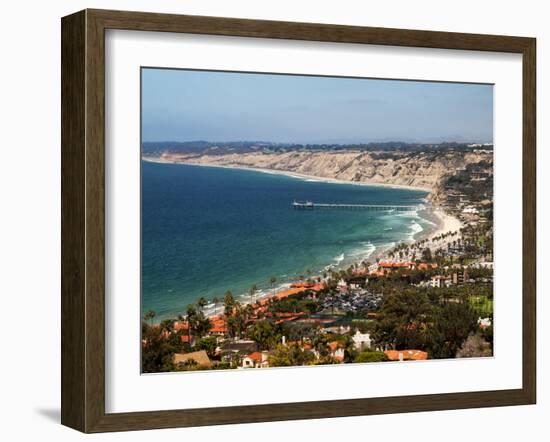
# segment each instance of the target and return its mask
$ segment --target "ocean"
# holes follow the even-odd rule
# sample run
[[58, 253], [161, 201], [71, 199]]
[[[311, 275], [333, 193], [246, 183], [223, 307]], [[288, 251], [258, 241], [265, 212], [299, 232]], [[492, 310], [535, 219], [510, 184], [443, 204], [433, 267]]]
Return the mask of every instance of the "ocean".
[[[247, 170], [172, 164], [164, 164], [142, 161], [141, 270], [141, 311], [155, 310], [156, 320], [175, 317], [184, 311], [186, 306], [202, 296], [222, 298], [227, 289], [237, 296], [245, 296], [253, 284], [257, 284], [260, 296], [302, 276], [320, 276], [329, 269], [347, 268], [350, 264], [364, 260], [402, 241], [411, 241], [435, 228], [429, 209], [412, 211], [326, 210], [294, 210], [291, 205], [294, 200], [327, 203], [417, 205], [425, 204], [426, 192], [399, 188], [334, 183]], [[271, 276], [276, 278], [275, 285], [270, 283]]]

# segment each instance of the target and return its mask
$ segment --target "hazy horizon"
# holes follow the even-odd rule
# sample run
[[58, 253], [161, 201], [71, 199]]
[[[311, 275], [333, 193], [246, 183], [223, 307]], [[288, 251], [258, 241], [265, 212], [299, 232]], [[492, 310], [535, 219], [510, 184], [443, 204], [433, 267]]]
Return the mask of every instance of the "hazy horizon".
[[242, 139], [237, 138], [233, 140], [217, 140], [197, 139], [181, 140], [169, 139], [147, 140], [143, 140], [142, 143], [198, 143], [202, 142], [212, 144], [221, 143], [262, 143], [276, 145], [338, 145], [342, 146], [351, 145], [356, 145], [392, 143], [417, 144], [470, 144], [486, 144], [491, 145], [494, 143], [487, 141], [472, 140], [462, 141], [452, 140], [430, 141], [407, 140], [397, 139], [378, 140], [350, 142], [301, 142], [264, 140]]
[[389, 80], [251, 73], [142, 68], [142, 142], [243, 142], [250, 141], [272, 143], [309, 144], [352, 144], [384, 142], [426, 143], [493, 143], [493, 85], [400, 80]]

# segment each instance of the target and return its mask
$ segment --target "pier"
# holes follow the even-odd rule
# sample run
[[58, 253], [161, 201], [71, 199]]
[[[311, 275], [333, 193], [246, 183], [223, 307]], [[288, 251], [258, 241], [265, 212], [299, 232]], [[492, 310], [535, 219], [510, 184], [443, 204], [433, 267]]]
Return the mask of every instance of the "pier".
[[355, 210], [371, 210], [386, 211], [390, 210], [401, 211], [406, 211], [417, 210], [423, 207], [420, 205], [392, 205], [370, 204], [350, 204], [328, 203], [317, 203], [309, 201], [301, 202], [294, 201], [292, 204], [293, 209], [298, 210], [330, 209]]

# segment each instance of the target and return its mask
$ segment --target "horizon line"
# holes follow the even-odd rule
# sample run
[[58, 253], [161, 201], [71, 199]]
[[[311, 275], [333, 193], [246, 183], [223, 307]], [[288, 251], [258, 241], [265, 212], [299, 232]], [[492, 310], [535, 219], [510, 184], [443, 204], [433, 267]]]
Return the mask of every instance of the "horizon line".
[[343, 142], [333, 142], [329, 141], [321, 142], [314, 142], [310, 141], [306, 142], [290, 141], [256, 140], [245, 139], [235, 140], [207, 140], [203, 139], [183, 140], [165, 140], [142, 140], [140, 144], [151, 143], [209, 143], [213, 144], [220, 143], [256, 143], [275, 144], [298, 145], [338, 145], [342, 146], [351, 145], [358, 145], [382, 143], [425, 144], [482, 144], [493, 145], [495, 141], [465, 140], [460, 141], [456, 140], [426, 141], [410, 141], [396, 139], [369, 141]]

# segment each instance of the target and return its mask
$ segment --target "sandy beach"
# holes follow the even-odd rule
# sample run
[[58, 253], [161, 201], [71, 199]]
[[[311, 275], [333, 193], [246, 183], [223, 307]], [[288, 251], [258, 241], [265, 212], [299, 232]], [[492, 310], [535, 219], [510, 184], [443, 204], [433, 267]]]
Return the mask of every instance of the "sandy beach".
[[442, 208], [436, 208], [432, 213], [439, 219], [438, 228], [429, 236], [435, 237], [445, 233], [459, 231], [464, 226], [459, 219], [446, 213]]

